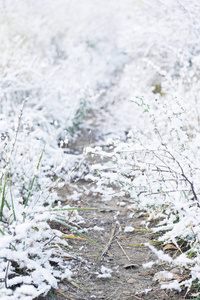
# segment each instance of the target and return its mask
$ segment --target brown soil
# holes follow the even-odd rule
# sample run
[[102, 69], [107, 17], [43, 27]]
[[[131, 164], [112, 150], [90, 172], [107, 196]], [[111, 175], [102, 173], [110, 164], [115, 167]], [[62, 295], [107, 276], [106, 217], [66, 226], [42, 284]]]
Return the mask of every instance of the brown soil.
[[[82, 299], [118, 299], [122, 300], [141, 299], [184, 299], [186, 292], [178, 293], [175, 291], [164, 290], [160, 288], [159, 282], [154, 280], [154, 275], [160, 271], [166, 270], [169, 271], [173, 268], [165, 263], [157, 263], [150, 269], [145, 269], [142, 265], [147, 262], [157, 260], [157, 257], [150, 251], [148, 247], [133, 245], [154, 241], [156, 237], [152, 233], [140, 231], [124, 232], [124, 228], [130, 225], [137, 229], [145, 229], [141, 223], [145, 218], [145, 213], [140, 212], [127, 209], [127, 206], [122, 207], [118, 204], [120, 199], [114, 196], [111, 201], [107, 202], [102, 201], [101, 195], [94, 195], [90, 193], [91, 183], [80, 180], [73, 184], [57, 192], [64, 203], [66, 200], [75, 206], [97, 208], [94, 210], [83, 210], [78, 213], [83, 216], [85, 222], [81, 227], [85, 229], [84, 234], [97, 243], [103, 248], [100, 248], [91, 242], [84, 240], [69, 239], [69, 244], [73, 247], [73, 251], [75, 258], [72, 262], [72, 269], [74, 273], [72, 281], [64, 281], [59, 284], [60, 291], [52, 291], [57, 300], [71, 299], [75, 300]], [[102, 266], [112, 270], [111, 278], [98, 278]], [[70, 201], [70, 195], [73, 193], [73, 188], [77, 189], [82, 194], [78, 201]], [[177, 269], [176, 272], [181, 280], [186, 276]], [[49, 300], [53, 297], [49, 295], [44, 298], [40, 297], [37, 300]], [[104, 229], [100, 231], [94, 229], [95, 225]], [[129, 204], [129, 199], [123, 199], [123, 201]], [[127, 217], [132, 213], [135, 216], [131, 218]], [[63, 228], [64, 233], [69, 233]]]

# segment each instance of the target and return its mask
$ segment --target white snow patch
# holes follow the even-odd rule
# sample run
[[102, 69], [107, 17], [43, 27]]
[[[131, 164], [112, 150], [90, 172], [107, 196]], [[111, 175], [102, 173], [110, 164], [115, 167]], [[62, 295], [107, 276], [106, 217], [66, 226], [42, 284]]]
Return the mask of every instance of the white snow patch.
[[114, 272], [110, 269], [105, 267], [106, 266], [101, 266], [101, 274], [100, 274], [96, 277], [101, 278], [111, 278], [111, 273]]
[[167, 284], [162, 284], [161, 287], [163, 289], [178, 290], [176, 291], [181, 292], [182, 288], [181, 290], [180, 285], [178, 281], [176, 280], [173, 281]]
[[156, 263], [152, 261], [151, 261], [147, 263], [145, 263], [142, 265], [144, 269], [145, 268], [152, 268], [152, 266]]
[[134, 231], [134, 227], [132, 226], [126, 226], [124, 230], [124, 232], [133, 232]]
[[98, 231], [104, 231], [105, 229], [103, 227], [95, 226], [94, 225], [93, 230]]

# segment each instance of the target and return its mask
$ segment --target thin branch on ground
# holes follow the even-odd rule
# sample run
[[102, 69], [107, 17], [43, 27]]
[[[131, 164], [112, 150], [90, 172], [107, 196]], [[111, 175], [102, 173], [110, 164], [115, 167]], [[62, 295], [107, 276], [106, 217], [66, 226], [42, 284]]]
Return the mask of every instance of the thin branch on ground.
[[117, 243], [121, 249], [122, 251], [125, 255], [129, 262], [130, 260], [130, 259], [121, 245], [117, 240]]
[[117, 224], [115, 223], [113, 227], [112, 228], [110, 238], [103, 251], [101, 255], [101, 258], [107, 253], [111, 245], [112, 241], [114, 237], [115, 232]]

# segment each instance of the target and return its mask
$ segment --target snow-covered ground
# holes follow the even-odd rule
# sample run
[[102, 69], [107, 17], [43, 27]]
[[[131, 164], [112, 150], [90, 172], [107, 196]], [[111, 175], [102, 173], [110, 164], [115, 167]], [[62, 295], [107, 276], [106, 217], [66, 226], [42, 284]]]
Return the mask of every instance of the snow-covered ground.
[[[0, 261], [1, 295], [2, 299], [31, 299], [49, 290], [51, 286], [56, 287], [58, 279], [71, 274], [66, 265], [64, 273], [55, 271], [49, 262], [53, 254], [53, 248], [46, 249], [46, 243], [53, 237], [60, 242], [59, 232], [54, 231], [43, 221], [56, 219], [55, 212], [49, 211], [58, 195], [54, 192], [49, 193], [49, 186], [62, 184], [54, 181], [57, 177], [66, 180], [67, 173], [81, 157], [65, 153], [69, 138], [76, 138], [79, 126], [84, 128], [83, 118], [89, 109], [97, 112], [102, 106], [100, 118], [105, 117], [107, 123], [99, 125], [103, 134], [109, 131], [113, 135], [124, 136], [124, 131], [133, 131], [126, 144], [117, 143], [117, 151], [113, 154], [120, 176], [122, 172], [127, 176], [114, 179], [124, 181], [126, 187], [128, 175], [136, 177], [135, 184], [139, 187], [151, 186], [148, 190], [149, 196], [140, 199], [141, 207], [155, 204], [159, 197], [151, 197], [161, 186], [157, 182], [166, 182], [170, 180], [157, 173], [154, 181], [149, 161], [153, 162], [153, 167], [157, 167], [163, 150], [166, 161], [162, 162], [168, 167], [175, 182], [171, 187], [185, 193], [185, 200], [179, 193], [172, 197], [159, 190], [162, 196], [159, 200], [162, 206], [166, 200], [171, 216], [175, 210], [185, 227], [184, 238], [192, 238], [192, 249], [198, 253], [199, 241], [198, 206], [199, 184], [199, 133], [200, 127], [199, 104], [200, 20], [200, 6], [198, 1], [158, 0], [153, 1], [121, 0], [89, 0], [77, 1], [62, 0], [54, 1], [9, 0], [0, 2], [0, 89], [1, 175], [1, 191], [0, 228], [2, 236], [0, 246]], [[175, 263], [192, 264], [192, 278], [199, 278], [199, 255], [194, 262], [190, 262], [191, 257], [184, 257]], [[26, 276], [19, 276], [9, 281], [7, 276], [14, 273], [14, 267], [11, 262], [14, 255], [19, 269], [27, 268], [28, 272]], [[132, 156], [118, 157], [119, 152], [128, 151], [137, 153], [138, 149], [142, 154], [137, 159], [137, 170], [133, 170], [129, 167], [135, 162]], [[183, 236], [177, 234], [179, 229], [172, 226], [173, 230], [173, 243]], [[138, 174], [144, 169], [151, 173], [141, 182]], [[25, 283], [14, 291], [8, 287], [21, 282]], [[131, 189], [133, 198], [145, 190]], [[68, 211], [60, 211], [62, 221], [66, 216]], [[171, 217], [169, 224], [174, 224], [176, 217]], [[57, 262], [61, 268], [62, 262], [61, 255]], [[168, 216], [162, 226], [168, 225]], [[57, 249], [58, 252], [62, 254], [62, 249]], [[166, 156], [168, 149], [170, 158]], [[169, 232], [165, 239], [170, 238]], [[168, 148], [161, 149], [166, 144]], [[74, 220], [79, 217], [76, 213]], [[113, 179], [112, 173], [109, 180]]]

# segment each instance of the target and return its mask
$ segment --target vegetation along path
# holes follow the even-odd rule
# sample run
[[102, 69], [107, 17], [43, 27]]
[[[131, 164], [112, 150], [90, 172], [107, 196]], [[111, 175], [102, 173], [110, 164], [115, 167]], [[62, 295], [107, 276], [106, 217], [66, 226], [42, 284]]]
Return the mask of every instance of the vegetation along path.
[[[59, 290], [53, 290], [44, 298], [39, 296], [38, 300], [63, 299], [122, 299], [126, 300], [137, 299], [189, 299], [186, 291], [179, 292], [161, 289], [161, 285], [178, 280], [179, 282], [187, 278], [187, 274], [184, 270], [170, 266], [169, 264], [158, 261], [155, 255], [144, 243], [156, 244], [156, 240], [157, 236], [145, 228], [144, 222], [149, 215], [144, 211], [131, 208], [131, 199], [128, 197], [118, 197], [118, 188], [111, 199], [107, 201], [103, 198], [101, 192], [95, 192], [95, 185], [91, 180], [87, 180], [87, 175], [92, 164], [96, 162], [94, 158], [86, 157], [78, 167], [80, 170], [80, 176], [71, 176], [71, 181], [62, 188], [58, 189], [59, 198], [64, 204], [67, 203], [73, 206], [82, 208], [86, 207], [95, 208], [94, 210], [81, 210], [80, 214], [83, 218], [82, 230], [79, 230], [97, 244], [89, 241], [76, 233], [70, 238], [70, 231], [64, 227], [59, 229], [68, 237], [69, 243], [72, 247], [73, 257], [65, 258], [71, 260], [73, 276], [71, 281], [63, 280], [59, 286]], [[70, 151], [79, 155], [83, 152], [85, 147], [97, 144], [104, 147], [105, 139], [109, 135], [106, 132], [104, 137], [98, 129], [102, 125], [98, 123], [93, 111], [85, 121], [89, 127], [84, 127], [76, 141], [70, 143]], [[161, 249], [170, 255], [176, 255], [177, 249], [169, 245], [158, 245], [156, 249]], [[157, 262], [153, 265], [147, 263], [152, 261]], [[101, 119], [102, 124], [106, 121]], [[155, 225], [152, 219], [152, 226]]]
[[65, 299], [153, 299], [200, 299], [200, 140], [200, 45], [199, 41], [200, 25], [200, 6], [198, 0], [152, 0], [86, 0], [54, 0], [9, 0], [0, 2], [0, 54], [0, 154], [0, 300]]

